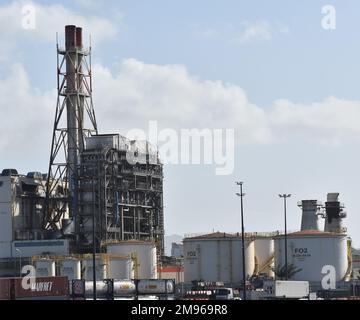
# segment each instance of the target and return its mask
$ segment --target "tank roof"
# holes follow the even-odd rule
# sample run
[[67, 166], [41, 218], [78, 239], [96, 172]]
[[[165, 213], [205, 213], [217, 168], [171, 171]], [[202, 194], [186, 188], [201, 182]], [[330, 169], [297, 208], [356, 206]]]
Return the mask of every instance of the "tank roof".
[[[302, 231], [291, 232], [293, 233], [288, 233], [287, 236], [326, 236], [342, 236], [346, 234], [342, 233], [339, 233], [331, 232], [316, 230], [300, 230]], [[276, 237], [280, 237], [284, 236], [283, 234]]]
[[[232, 233], [220, 232], [219, 231], [215, 232], [206, 234], [186, 234], [184, 237], [183, 241], [190, 240], [202, 240], [223, 239], [237, 239], [241, 238], [241, 233], [237, 232], [238, 233]], [[246, 232], [245, 234], [245, 238], [250, 239], [267, 239], [272, 238], [278, 235], [279, 235], [279, 231], [275, 231], [277, 232]]]
[[108, 246], [124, 245], [154, 245], [154, 242], [152, 241], [144, 241], [133, 239], [128, 239], [130, 240], [118, 241], [109, 241], [105, 244]]
[[188, 239], [195, 240], [203, 240], [211, 239], [230, 238], [237, 238], [241, 236], [242, 235], [238, 233], [236, 234], [232, 234], [218, 231], [213, 233], [201, 235], [190, 237], [185, 238], [184, 240], [190, 240]]

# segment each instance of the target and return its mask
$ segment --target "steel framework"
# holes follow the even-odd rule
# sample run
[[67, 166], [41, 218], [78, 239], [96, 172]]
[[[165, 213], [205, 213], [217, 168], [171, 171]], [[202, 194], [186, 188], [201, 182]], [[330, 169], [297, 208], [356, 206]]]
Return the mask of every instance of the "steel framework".
[[[76, 233], [81, 236], [79, 251], [87, 251], [92, 242], [92, 215], [94, 209], [96, 216], [95, 223], [97, 252], [101, 252], [105, 244], [112, 242], [131, 240], [154, 241], [156, 245], [159, 258], [164, 252], [164, 228], [163, 205], [163, 176], [162, 165], [158, 158], [154, 161], [150, 161], [148, 154], [143, 158], [147, 160], [143, 162], [129, 163], [126, 148], [118, 148], [106, 147], [104, 148], [84, 150], [81, 155], [79, 211], [79, 221]], [[120, 135], [111, 135], [119, 139]]]
[[[59, 47], [57, 41], [57, 89], [58, 95], [54, 122], [50, 156], [46, 187], [46, 194], [44, 207], [43, 228], [47, 230], [61, 229], [61, 219], [68, 216], [76, 221], [78, 210], [78, 184], [79, 156], [84, 148], [85, 137], [97, 133], [97, 124], [92, 99], [91, 44], [88, 49], [83, 48], [82, 41], [82, 30], [73, 26], [65, 26], [65, 49]], [[85, 123], [84, 115], [87, 115], [87, 123]]]

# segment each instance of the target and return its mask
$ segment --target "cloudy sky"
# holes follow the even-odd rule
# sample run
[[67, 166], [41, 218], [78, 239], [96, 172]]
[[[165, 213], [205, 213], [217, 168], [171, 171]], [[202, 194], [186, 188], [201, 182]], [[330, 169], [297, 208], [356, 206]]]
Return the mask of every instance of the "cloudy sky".
[[[270, 1], [208, 0], [188, 1], [142, 0], [98, 1], [86, 0], [64, 1], [0, 1], [0, 167], [14, 167], [22, 172], [47, 170], [52, 126], [56, 100], [56, 31], [62, 43], [64, 24], [75, 24], [84, 27], [86, 41], [91, 33], [93, 50], [94, 103], [100, 131], [125, 133], [134, 128], [147, 129], [149, 120], [157, 120], [160, 128], [208, 128], [235, 129], [235, 167], [232, 175], [216, 176], [214, 165], [165, 165], [165, 210], [167, 235], [213, 231], [238, 231], [240, 227], [238, 191], [234, 181], [243, 179], [246, 196], [244, 200], [246, 231], [269, 231], [283, 229], [282, 203], [277, 193], [291, 193], [288, 213], [289, 229], [298, 230], [302, 214], [296, 203], [302, 199], [317, 199], [325, 201], [327, 192], [339, 192], [348, 213], [345, 223], [356, 247], [360, 247], [360, 201], [359, 197], [360, 165], [360, 62], [359, 20], [360, 4], [356, 1], [296, 1], [278, 0]], [[322, 7], [330, 3], [336, 10], [336, 29], [324, 29]], [[35, 22], [23, 26], [29, 4], [35, 11]]]

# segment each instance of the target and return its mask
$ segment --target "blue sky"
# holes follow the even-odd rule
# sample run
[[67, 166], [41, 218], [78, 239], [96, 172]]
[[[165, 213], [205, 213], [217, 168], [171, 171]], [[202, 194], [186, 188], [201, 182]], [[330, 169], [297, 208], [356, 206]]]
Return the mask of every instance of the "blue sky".
[[[333, 31], [326, 31], [321, 28], [321, 8], [330, 2], [323, 1], [250, 1], [167, 1], [108, 1], [104, 4], [85, 7], [70, 1], [61, 2], [64, 6], [84, 15], [98, 15], [111, 19], [119, 31], [118, 37], [95, 48], [95, 61], [100, 61], [106, 66], [113, 68], [123, 58], [133, 57], [148, 63], [163, 64], [184, 64], [191, 73], [206, 79], [220, 80], [237, 84], [245, 89], [252, 101], [266, 106], [279, 96], [298, 101], [310, 101], [332, 95], [356, 99], [356, 82], [359, 69], [354, 62], [360, 54], [356, 34], [360, 28], [360, 24], [357, 20], [360, 7], [355, 1], [331, 2], [337, 8], [337, 29]], [[271, 41], [256, 41], [247, 45], [237, 45], [230, 41], [240, 33], [243, 23], [248, 22], [266, 21], [275, 25], [279, 24], [289, 29], [289, 33], [285, 34], [275, 31]], [[216, 33], [207, 37], [200, 34], [209, 30]], [[39, 1], [38, 3], [53, 4], [53, 1]], [[50, 67], [53, 56], [49, 56], [48, 62]], [[33, 58], [30, 51], [27, 59]]]
[[[84, 25], [86, 35], [92, 32], [94, 75], [94, 101], [101, 132], [116, 131], [124, 133], [131, 127], [144, 127], [147, 120], [159, 120], [162, 126], [178, 128], [207, 127], [234, 128], [238, 131], [234, 175], [216, 177], [212, 166], [169, 165], [165, 167], [165, 196], [166, 232], [171, 235], [215, 230], [239, 231], [239, 202], [235, 195], [235, 180], [244, 180], [247, 195], [245, 200], [247, 231], [277, 230], [282, 228], [282, 204], [276, 194], [287, 192], [294, 194], [289, 203], [289, 228], [295, 230], [300, 226], [300, 211], [296, 206], [297, 201], [308, 197], [325, 201], [327, 192], [339, 192], [349, 214], [345, 222], [356, 246], [360, 246], [358, 188], [359, 175], [360, 101], [360, 80], [359, 1], [351, 1], [220, 1], [93, 1], [79, 0], [75, 1], [33, 1], [37, 14], [36, 28], [32, 31], [21, 28], [21, 9], [28, 1], [0, 1], [0, 40], [3, 44], [0, 50], [0, 91], [3, 95], [0, 137], [1, 167], [16, 167], [23, 171], [37, 170], [46, 171], [55, 99], [55, 31], [59, 32], [61, 42], [65, 23]], [[336, 30], [324, 30], [321, 26], [321, 8], [329, 3], [336, 8]], [[205, 115], [210, 114], [220, 101], [224, 103], [224, 117], [205, 122]], [[186, 95], [199, 97], [187, 102], [195, 111], [186, 115]], [[219, 85], [218, 91], [209, 89], [209, 81], [212, 86]], [[268, 141], [264, 136], [264, 131], [274, 137]], [[239, 96], [244, 100], [238, 104], [234, 102]], [[253, 133], [259, 133], [261, 138], [254, 138]], [[181, 113], [181, 121], [175, 117]]]

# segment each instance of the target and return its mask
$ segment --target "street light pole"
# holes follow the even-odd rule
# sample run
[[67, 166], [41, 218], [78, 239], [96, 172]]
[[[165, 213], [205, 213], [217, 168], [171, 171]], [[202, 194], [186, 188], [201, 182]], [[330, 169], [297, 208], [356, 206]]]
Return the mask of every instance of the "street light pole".
[[22, 263], [21, 259], [22, 257], [22, 253], [20, 249], [18, 248], [14, 249], [19, 253], [19, 275], [21, 279], [22, 273]]
[[243, 284], [244, 296], [244, 300], [247, 300], [246, 293], [246, 274], [245, 265], [246, 267], [245, 260], [245, 241], [244, 224], [243, 205], [243, 196], [245, 195], [243, 192], [242, 185], [243, 187], [243, 182], [236, 182], [237, 186], [238, 184], [240, 188], [240, 193], [235, 193], [240, 197], [241, 201], [241, 227], [242, 247], [242, 262]]
[[93, 300], [97, 300], [96, 280], [96, 238], [95, 225], [96, 221], [95, 212], [96, 207], [95, 204], [95, 190], [94, 181], [92, 181], [93, 201], [93, 206], [92, 225], [92, 230], [93, 250], [92, 254], [93, 274]]
[[287, 239], [287, 213], [286, 200], [292, 195], [290, 194], [279, 194], [279, 198], [283, 198], [284, 204], [284, 218], [285, 230], [284, 234], [285, 246], [285, 279], [288, 280], [288, 258]]

